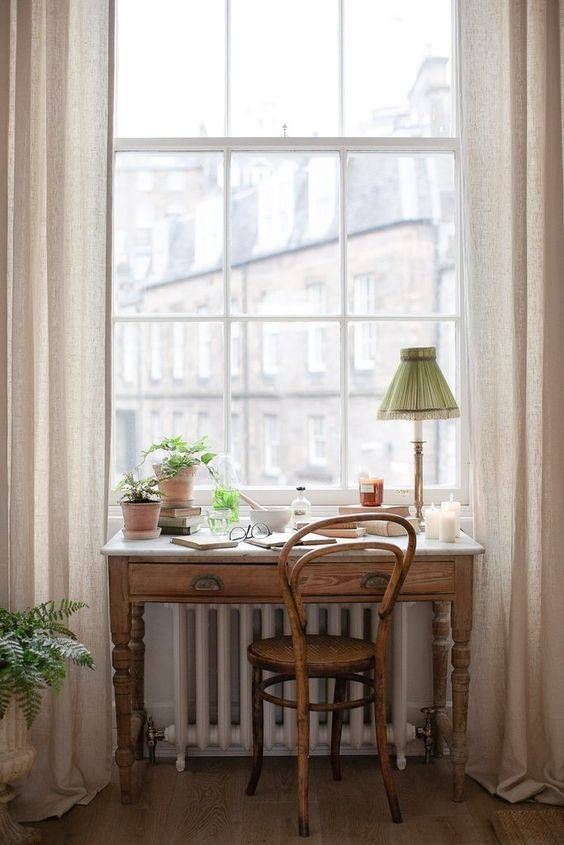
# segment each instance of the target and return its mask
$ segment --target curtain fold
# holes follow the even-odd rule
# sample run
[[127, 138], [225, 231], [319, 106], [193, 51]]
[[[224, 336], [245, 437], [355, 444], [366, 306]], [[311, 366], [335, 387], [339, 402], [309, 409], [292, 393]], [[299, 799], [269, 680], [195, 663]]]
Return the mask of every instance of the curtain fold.
[[2, 350], [8, 387], [4, 411], [7, 464], [1, 497], [9, 503], [6, 584], [10, 607], [21, 608], [53, 598], [68, 597], [88, 602], [89, 608], [76, 617], [72, 627], [94, 654], [96, 671], [71, 669], [61, 695], [45, 694], [42, 710], [31, 734], [38, 756], [31, 776], [21, 785], [15, 811], [22, 821], [62, 814], [76, 802], [87, 802], [109, 781], [111, 761], [111, 720], [106, 575], [99, 549], [105, 540], [107, 515], [107, 446], [109, 439], [109, 405], [107, 399], [107, 220], [108, 140], [110, 127], [111, 35], [109, 0], [0, 0], [0, 43], [9, 45], [8, 71], [0, 76], [0, 94], [9, 118], [0, 124], [2, 160], [7, 162], [7, 178], [0, 183], [4, 216], [0, 215], [7, 334]]
[[513, 802], [533, 797], [544, 803], [564, 804], [564, 286], [562, 192], [562, 65], [561, 48], [562, 4], [555, 0], [466, 0], [459, 4], [462, 99], [462, 151], [471, 454], [476, 537], [488, 548], [476, 571], [469, 724], [469, 772], [489, 790]]

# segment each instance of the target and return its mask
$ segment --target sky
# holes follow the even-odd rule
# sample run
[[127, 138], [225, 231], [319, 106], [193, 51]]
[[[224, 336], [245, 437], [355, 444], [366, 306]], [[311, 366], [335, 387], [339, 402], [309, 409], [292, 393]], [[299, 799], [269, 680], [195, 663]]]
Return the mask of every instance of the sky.
[[[118, 18], [117, 134], [123, 137], [223, 136], [225, 132], [225, 0], [117, 0]], [[281, 135], [286, 122], [288, 135], [338, 135], [339, 90], [338, 31], [338, 0], [230, 0], [231, 31], [230, 46], [231, 135]], [[424, 55], [451, 56], [451, 0], [344, 0], [344, 78], [346, 135], [360, 134], [373, 109], [405, 107], [406, 97]]]

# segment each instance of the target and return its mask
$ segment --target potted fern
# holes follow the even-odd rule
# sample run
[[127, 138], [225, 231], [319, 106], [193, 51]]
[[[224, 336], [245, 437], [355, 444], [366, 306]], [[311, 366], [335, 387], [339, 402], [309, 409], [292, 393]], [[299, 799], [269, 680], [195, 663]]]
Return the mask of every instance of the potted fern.
[[29, 740], [29, 729], [40, 711], [42, 691], [48, 687], [60, 690], [66, 675], [66, 664], [69, 660], [80, 666], [94, 668], [93, 658], [88, 650], [66, 625], [68, 618], [86, 606], [85, 603], [64, 599], [57, 605], [51, 601], [21, 612], [15, 612], [0, 608], [0, 843], [40, 843], [39, 834], [34, 830], [21, 827], [8, 814], [7, 803], [14, 795], [10, 783], [29, 774], [36, 753]]
[[152, 444], [141, 454], [144, 462], [148, 456], [157, 452], [165, 452], [166, 456], [161, 462], [153, 465], [162, 501], [164, 507], [172, 508], [177, 507], [186, 507], [192, 504], [195, 479], [200, 466], [208, 466], [215, 456], [209, 449], [208, 440], [205, 436], [193, 443], [189, 443], [180, 436], [164, 438], [160, 441]]
[[161, 504], [158, 493], [157, 479], [153, 477], [136, 480], [132, 473], [126, 473], [117, 485], [116, 490], [120, 495], [120, 500], [124, 521], [124, 537], [129, 540], [140, 539], [152, 539], [160, 535], [161, 530], [158, 526]]

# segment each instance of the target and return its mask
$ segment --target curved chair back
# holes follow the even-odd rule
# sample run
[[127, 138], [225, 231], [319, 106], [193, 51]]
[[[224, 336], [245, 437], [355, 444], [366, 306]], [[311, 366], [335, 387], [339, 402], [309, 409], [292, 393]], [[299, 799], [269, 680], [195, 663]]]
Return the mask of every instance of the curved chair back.
[[[395, 562], [391, 575], [383, 570], [382, 574], [388, 581], [378, 612], [380, 619], [376, 641], [376, 653], [383, 656], [389, 618], [414, 557], [416, 545], [416, 533], [411, 523], [401, 516], [385, 513], [361, 513], [328, 518], [312, 523], [296, 532], [283, 546], [278, 559], [278, 567], [282, 592], [289, 618], [296, 661], [296, 671], [304, 670], [306, 661], [306, 633], [307, 619], [300, 588], [300, 577], [306, 567], [314, 561], [329, 562], [330, 557], [347, 552], [371, 551], [388, 552], [394, 556]], [[408, 538], [406, 550], [395, 544], [370, 538], [313, 547], [297, 558], [291, 555], [293, 549], [304, 536], [319, 529], [334, 528], [352, 521], [359, 523], [369, 521], [383, 521], [397, 523], [405, 529]], [[345, 570], [348, 561], [342, 560], [342, 565]], [[379, 564], [375, 561], [375, 570]]]

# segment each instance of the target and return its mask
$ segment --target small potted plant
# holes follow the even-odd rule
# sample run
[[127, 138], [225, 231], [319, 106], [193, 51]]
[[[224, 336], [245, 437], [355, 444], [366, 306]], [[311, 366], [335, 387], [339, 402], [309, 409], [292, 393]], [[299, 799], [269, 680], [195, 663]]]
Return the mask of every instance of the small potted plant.
[[0, 843], [38, 843], [42, 840], [38, 831], [20, 826], [8, 815], [7, 802], [15, 795], [9, 783], [26, 776], [31, 770], [35, 757], [35, 750], [30, 743], [29, 730], [40, 709], [42, 691], [48, 687], [60, 690], [66, 675], [66, 661], [70, 660], [77, 665], [94, 668], [93, 658], [88, 650], [65, 625], [67, 619], [86, 605], [81, 602], [64, 599], [58, 604], [48, 602], [22, 612], [15, 612], [0, 608]]
[[191, 445], [180, 436], [166, 438], [152, 444], [142, 455], [143, 462], [150, 455], [156, 452], [164, 452], [168, 455], [159, 463], [153, 465], [163, 505], [169, 508], [190, 506], [193, 501], [193, 494], [195, 479], [200, 466], [208, 466], [215, 456], [209, 449], [207, 437], [203, 437]]
[[120, 500], [124, 521], [124, 537], [129, 540], [138, 539], [152, 539], [159, 536], [161, 529], [157, 527], [161, 508], [161, 502], [159, 498], [157, 479], [153, 477], [136, 480], [132, 473], [127, 473], [123, 477], [115, 489], [120, 494]]

